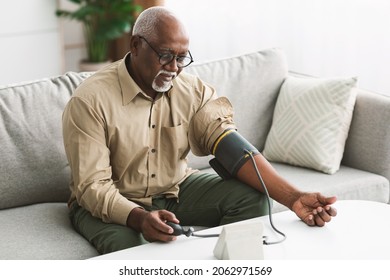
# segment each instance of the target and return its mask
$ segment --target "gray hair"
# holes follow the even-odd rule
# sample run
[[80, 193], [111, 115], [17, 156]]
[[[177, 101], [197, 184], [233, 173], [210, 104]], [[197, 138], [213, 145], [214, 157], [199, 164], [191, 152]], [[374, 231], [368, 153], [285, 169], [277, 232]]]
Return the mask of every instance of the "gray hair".
[[164, 7], [158, 6], [153, 7], [149, 8], [140, 13], [133, 27], [132, 35], [136, 35], [143, 36], [147, 38], [153, 38], [158, 34], [155, 34], [157, 26], [161, 18], [168, 15], [176, 17], [173, 12]]

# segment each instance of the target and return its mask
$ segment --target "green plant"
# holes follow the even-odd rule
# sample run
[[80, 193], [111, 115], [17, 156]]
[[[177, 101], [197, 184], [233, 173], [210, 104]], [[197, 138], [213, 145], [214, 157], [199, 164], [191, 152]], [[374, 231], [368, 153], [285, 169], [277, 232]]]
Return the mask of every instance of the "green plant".
[[134, 14], [142, 10], [141, 6], [134, 4], [134, 0], [67, 0], [78, 5], [78, 9], [71, 11], [59, 9], [55, 10], [58, 17], [64, 17], [81, 22], [83, 26], [87, 49], [88, 56], [87, 60], [90, 62], [102, 62], [108, 60], [108, 51], [109, 43], [114, 39], [121, 37], [124, 33], [129, 32], [135, 20]]

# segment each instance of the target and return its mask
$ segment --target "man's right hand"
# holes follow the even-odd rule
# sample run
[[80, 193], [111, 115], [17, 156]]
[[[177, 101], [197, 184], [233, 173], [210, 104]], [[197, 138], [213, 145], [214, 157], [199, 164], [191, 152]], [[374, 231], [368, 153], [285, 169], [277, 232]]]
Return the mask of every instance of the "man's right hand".
[[127, 226], [128, 226], [142, 233], [145, 239], [150, 242], [157, 241], [167, 242], [171, 241], [176, 240], [176, 236], [170, 235], [173, 233], [173, 229], [165, 223], [168, 221], [176, 223], [179, 223], [179, 221], [173, 213], [169, 211], [165, 210], [158, 210], [149, 212], [141, 208], [134, 208], [130, 213], [127, 220]]

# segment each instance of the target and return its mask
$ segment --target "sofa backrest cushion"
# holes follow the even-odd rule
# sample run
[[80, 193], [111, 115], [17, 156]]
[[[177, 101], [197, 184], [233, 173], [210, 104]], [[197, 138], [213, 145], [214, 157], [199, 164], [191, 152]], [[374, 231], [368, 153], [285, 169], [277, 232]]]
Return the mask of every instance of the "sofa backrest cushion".
[[390, 97], [361, 89], [358, 89], [357, 97], [351, 125], [345, 148], [342, 164], [355, 168], [382, 175], [390, 181]]
[[1, 177], [0, 184], [0, 209], [25, 205], [41, 202], [66, 201], [69, 197], [69, 186], [70, 172], [64, 150], [62, 137], [61, 120], [63, 109], [75, 87], [90, 74], [86, 73], [74, 73], [70, 72], [62, 76], [25, 83], [22, 83], [0, 88], [0, 143], [1, 147], [0, 170]]
[[[235, 57], [192, 65], [184, 70], [190, 73], [197, 75], [204, 81], [216, 89], [218, 95], [228, 97], [232, 104], [235, 110], [234, 119], [240, 133], [261, 151], [263, 150], [266, 138], [271, 126], [274, 108], [281, 85], [288, 74], [288, 69], [286, 59], [282, 49], [274, 48]], [[209, 157], [196, 157], [190, 152], [189, 159], [189, 165], [194, 168], [204, 168], [209, 167], [208, 163]]]

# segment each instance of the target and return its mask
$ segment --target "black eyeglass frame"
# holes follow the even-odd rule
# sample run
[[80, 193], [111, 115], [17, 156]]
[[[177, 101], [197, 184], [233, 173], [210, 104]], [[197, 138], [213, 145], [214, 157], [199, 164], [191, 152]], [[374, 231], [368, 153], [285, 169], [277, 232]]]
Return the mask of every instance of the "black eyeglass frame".
[[[178, 68], [184, 68], [188, 66], [192, 63], [194, 62], [193, 58], [190, 51], [188, 49], [188, 52], [189, 56], [174, 55], [170, 53], [162, 54], [155, 49], [143, 36], [137, 36], [142, 39], [143, 39], [152, 50], [158, 55], [159, 59], [159, 63], [163, 66], [170, 64], [175, 58], [177, 65]], [[180, 62], [177, 60], [181, 58], [188, 58], [190, 59], [189, 63], [183, 66], [180, 66]], [[168, 61], [164, 63], [161, 62], [161, 61], [164, 57], [166, 60], [167, 56], [171, 56], [172, 58]]]

